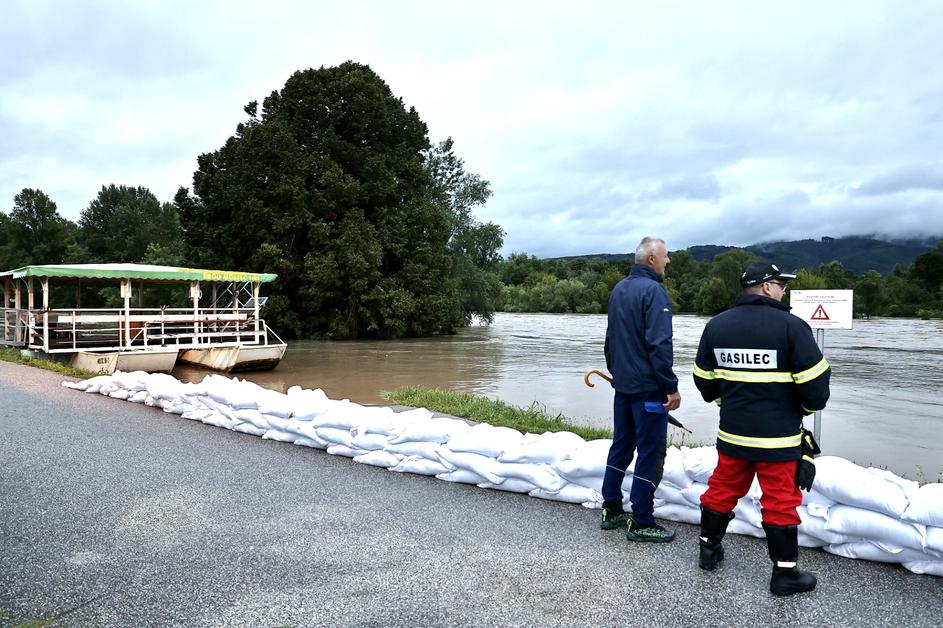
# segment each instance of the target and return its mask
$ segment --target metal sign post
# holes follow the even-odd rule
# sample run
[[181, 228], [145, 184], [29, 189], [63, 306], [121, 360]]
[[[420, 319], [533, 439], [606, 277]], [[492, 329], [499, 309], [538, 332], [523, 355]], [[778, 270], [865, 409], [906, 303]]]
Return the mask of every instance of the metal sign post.
[[[824, 356], [825, 351], [825, 329], [852, 329], [853, 317], [853, 290], [795, 290], [790, 292], [790, 304], [792, 313], [806, 321], [812, 329], [816, 329], [816, 343]], [[814, 425], [813, 432], [815, 440], [821, 444], [821, 434], [822, 412], [817, 410], [814, 414]]]

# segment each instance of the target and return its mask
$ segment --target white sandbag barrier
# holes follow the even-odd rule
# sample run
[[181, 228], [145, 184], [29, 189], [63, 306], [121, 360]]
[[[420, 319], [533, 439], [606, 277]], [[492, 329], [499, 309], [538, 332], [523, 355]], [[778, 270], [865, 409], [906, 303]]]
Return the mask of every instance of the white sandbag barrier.
[[[117, 373], [77, 382], [62, 382], [64, 387], [156, 407], [192, 420], [277, 441], [323, 450], [392, 471], [428, 475], [443, 480], [598, 508], [602, 505], [601, 489], [610, 440], [586, 441], [571, 432], [523, 434], [513, 429], [438, 417], [424, 407], [397, 413], [390, 408], [363, 406], [344, 400], [331, 400], [321, 391], [291, 387], [285, 395], [237, 378], [209, 374], [200, 384], [184, 383], [166, 374]], [[943, 576], [943, 484], [919, 485], [885, 470], [864, 468], [839, 457], [819, 456], [813, 492], [803, 494], [799, 543], [845, 557], [901, 564], [914, 573]], [[663, 479], [655, 495], [656, 517], [695, 524], [700, 520], [699, 499], [717, 462], [716, 448], [710, 447], [669, 447]], [[728, 532], [764, 538], [757, 482], [738, 503]], [[633, 475], [630, 465], [623, 487], [627, 495]]]

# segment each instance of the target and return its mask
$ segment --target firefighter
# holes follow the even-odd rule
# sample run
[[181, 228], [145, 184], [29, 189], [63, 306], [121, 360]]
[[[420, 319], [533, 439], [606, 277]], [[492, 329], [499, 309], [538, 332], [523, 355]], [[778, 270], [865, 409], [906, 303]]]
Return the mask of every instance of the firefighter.
[[725, 558], [721, 542], [738, 499], [746, 495], [756, 475], [762, 491], [762, 517], [773, 567], [769, 590], [776, 595], [788, 595], [814, 590], [817, 577], [797, 568], [800, 487], [810, 491], [815, 467], [810, 456], [803, 457], [803, 416], [824, 408], [829, 396], [830, 367], [818, 347], [807, 323], [791, 313], [782, 302], [788, 283], [795, 275], [783, 273], [774, 264], [753, 264], [741, 275], [742, 294], [737, 298], [735, 307], [712, 318], [703, 331], [695, 361], [694, 380], [705, 401], [720, 404], [720, 422], [717, 440], [718, 462], [701, 500], [700, 568], [713, 571]]

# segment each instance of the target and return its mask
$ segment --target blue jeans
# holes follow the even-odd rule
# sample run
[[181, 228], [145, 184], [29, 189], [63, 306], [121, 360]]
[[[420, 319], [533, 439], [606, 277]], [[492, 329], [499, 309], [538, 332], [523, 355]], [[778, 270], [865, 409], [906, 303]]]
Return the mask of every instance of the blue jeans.
[[668, 411], [652, 412], [645, 409], [644, 402], [657, 402], [659, 407], [665, 400], [665, 394], [658, 392], [648, 392], [629, 395], [616, 391], [614, 399], [614, 428], [613, 443], [609, 451], [602, 489], [602, 494], [605, 502], [617, 502], [621, 504], [623, 500], [622, 485], [627, 469], [633, 458], [634, 451], [638, 449], [638, 459], [635, 467], [630, 496], [631, 508], [634, 522], [642, 526], [654, 525], [653, 506], [654, 493], [662, 477], [665, 459], [668, 418]]

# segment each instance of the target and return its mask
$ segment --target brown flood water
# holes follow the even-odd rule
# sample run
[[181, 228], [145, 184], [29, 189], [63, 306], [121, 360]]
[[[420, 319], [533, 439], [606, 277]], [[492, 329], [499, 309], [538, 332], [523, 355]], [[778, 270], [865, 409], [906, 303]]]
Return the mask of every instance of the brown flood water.
[[[607, 384], [594, 376], [595, 389], [585, 387], [582, 374], [594, 368], [604, 371], [603, 345], [606, 315], [499, 314], [491, 326], [473, 326], [453, 336], [389, 341], [291, 342], [282, 364], [273, 371], [238, 375], [282, 392], [292, 385], [323, 389], [329, 397], [367, 404], [384, 403], [379, 392], [415, 384], [480, 394], [525, 407], [536, 401], [552, 413], [561, 413], [577, 424], [610, 427], [612, 394]], [[937, 480], [943, 471], [943, 322], [906, 319], [857, 320], [853, 331], [826, 331], [826, 355], [833, 367], [831, 402], [823, 414], [822, 446], [825, 453], [849, 458], [859, 464], [884, 467], [921, 482]], [[707, 318], [685, 315], [674, 317], [675, 369], [681, 381], [682, 407], [673, 414], [695, 432], [693, 438], [672, 428], [670, 435], [677, 444], [712, 444], [716, 435], [717, 407], [701, 400], [692, 381], [691, 368], [699, 337]], [[179, 366], [173, 373], [180, 378], [198, 382], [208, 372]], [[812, 417], [806, 418], [806, 426], [812, 429]]]

